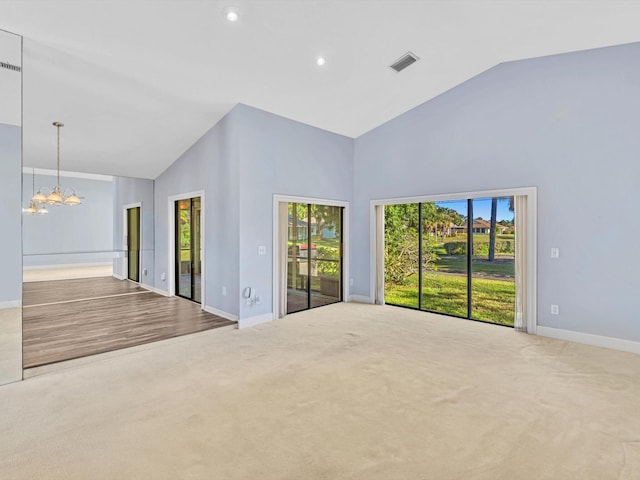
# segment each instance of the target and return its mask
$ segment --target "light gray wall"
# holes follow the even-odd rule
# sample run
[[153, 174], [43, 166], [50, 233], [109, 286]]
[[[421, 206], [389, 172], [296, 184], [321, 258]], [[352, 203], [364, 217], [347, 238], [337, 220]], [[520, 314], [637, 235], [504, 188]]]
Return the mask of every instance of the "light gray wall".
[[[162, 273], [168, 274], [169, 253], [168, 197], [200, 190], [205, 190], [205, 262], [204, 269], [206, 282], [205, 305], [238, 316], [239, 283], [238, 278], [239, 221], [238, 211], [239, 171], [236, 111], [231, 111], [155, 180], [155, 287], [167, 292], [169, 279], [162, 281]], [[221, 295], [223, 285], [227, 290], [226, 296]]]
[[[355, 206], [352, 259], [355, 293], [369, 296], [369, 200], [374, 199], [531, 186], [538, 186], [538, 324], [640, 342], [640, 326], [634, 292], [640, 290], [636, 256], [640, 227], [638, 216], [640, 173], [640, 61], [640, 43], [633, 44], [501, 64], [358, 138], [355, 143]], [[562, 255], [556, 260], [550, 259], [550, 247], [559, 247]], [[550, 316], [551, 303], [560, 305], [560, 316]]]
[[[240, 292], [249, 285], [261, 299], [261, 303], [253, 306], [247, 306], [245, 301], [240, 303], [240, 318], [247, 318], [272, 312], [273, 266], [272, 262], [273, 226], [273, 194], [280, 194], [336, 200], [351, 201], [353, 192], [353, 139], [335, 134], [244, 105], [238, 105], [234, 110], [238, 115], [240, 130], [240, 247]], [[258, 255], [258, 245], [266, 246], [267, 255]]]
[[21, 207], [20, 203], [21, 193], [21, 127], [12, 125], [0, 124], [0, 224], [4, 230], [0, 236], [0, 263], [2, 271], [0, 275], [0, 304], [6, 302], [21, 302], [22, 294], [22, 278]]
[[113, 186], [113, 249], [116, 255], [114, 262], [114, 273], [121, 276], [124, 271], [125, 259], [124, 254], [126, 247], [124, 234], [125, 206], [140, 203], [141, 207], [141, 222], [140, 283], [153, 287], [154, 283], [155, 239], [154, 214], [154, 180], [125, 177], [114, 177]]
[[[206, 305], [243, 318], [251, 317], [272, 312], [272, 278], [273, 194], [282, 194], [351, 201], [353, 186], [353, 140], [243, 105], [238, 105], [195, 144], [155, 181], [156, 217], [156, 287], [167, 291], [167, 284], [161, 280], [162, 272], [168, 272], [168, 196], [200, 190], [205, 190], [205, 245]], [[251, 286], [262, 301], [259, 305], [247, 306], [240, 297], [245, 286]], [[265, 245], [267, 254], [259, 257], [257, 247]], [[222, 295], [222, 286], [227, 288], [227, 296]]]
[[[75, 206], [48, 206], [49, 215], [23, 215], [23, 244], [24, 266], [58, 265], [84, 263], [103, 263], [113, 261], [113, 182], [93, 179], [61, 177], [61, 188], [73, 187], [78, 196], [85, 197], [82, 204]], [[32, 174], [23, 173], [24, 185], [22, 199], [23, 205], [27, 207], [32, 196]], [[50, 188], [55, 185], [56, 177], [36, 174], [35, 185], [36, 192], [40, 187]]]

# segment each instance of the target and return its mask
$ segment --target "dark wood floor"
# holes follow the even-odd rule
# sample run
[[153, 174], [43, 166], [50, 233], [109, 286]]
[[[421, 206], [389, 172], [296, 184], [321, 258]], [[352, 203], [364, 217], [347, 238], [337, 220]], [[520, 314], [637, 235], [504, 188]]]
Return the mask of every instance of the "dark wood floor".
[[119, 295], [131, 293], [147, 293], [148, 291], [136, 284], [128, 281], [123, 281], [110, 277], [100, 277], [98, 278], [87, 278], [67, 280], [32, 282], [23, 284], [23, 306], [29, 306], [63, 302], [115, 295]]
[[[147, 291], [128, 281], [122, 281], [107, 277], [98, 279], [66, 280], [25, 284], [23, 319], [23, 359], [24, 369], [124, 348], [234, 324], [234, 322], [203, 311], [199, 304], [177, 297], [169, 298]], [[79, 294], [84, 291], [84, 297]]]

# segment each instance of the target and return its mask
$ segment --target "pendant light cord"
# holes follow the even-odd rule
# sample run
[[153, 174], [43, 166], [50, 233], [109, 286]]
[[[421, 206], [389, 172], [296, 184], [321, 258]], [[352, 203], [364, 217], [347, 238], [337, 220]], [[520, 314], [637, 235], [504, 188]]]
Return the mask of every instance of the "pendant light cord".
[[57, 185], [59, 189], [60, 187], [60, 129], [61, 125], [59, 124], [55, 126], [57, 126]]

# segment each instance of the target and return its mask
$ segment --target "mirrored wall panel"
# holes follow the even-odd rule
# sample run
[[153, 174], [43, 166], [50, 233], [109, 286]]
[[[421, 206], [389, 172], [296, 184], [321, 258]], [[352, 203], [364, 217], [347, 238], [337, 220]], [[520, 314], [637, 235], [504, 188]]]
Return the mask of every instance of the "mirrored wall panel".
[[0, 223], [3, 227], [3, 233], [0, 237], [0, 263], [2, 270], [0, 277], [0, 384], [22, 380], [22, 267], [21, 244], [21, 179], [22, 155], [22, 36], [0, 30]]

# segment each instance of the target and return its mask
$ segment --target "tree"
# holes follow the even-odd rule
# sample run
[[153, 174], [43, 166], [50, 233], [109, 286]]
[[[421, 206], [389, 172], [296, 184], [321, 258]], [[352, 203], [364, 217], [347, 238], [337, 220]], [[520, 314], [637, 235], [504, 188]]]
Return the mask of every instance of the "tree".
[[497, 205], [498, 198], [491, 198], [491, 209], [490, 230], [490, 234], [488, 254], [488, 261], [493, 262], [495, 258], [496, 229]]
[[[419, 231], [420, 227], [418, 213], [419, 204], [403, 204], [399, 205], [385, 205], [385, 249], [384, 253], [385, 261], [385, 280], [393, 283], [402, 284], [419, 271]], [[422, 259], [422, 269], [432, 266], [437, 257], [429, 241], [425, 241], [423, 236]], [[429, 233], [427, 222], [423, 221], [423, 233]], [[423, 204], [423, 218], [426, 210], [428, 214], [429, 207], [425, 208], [428, 204]]]

